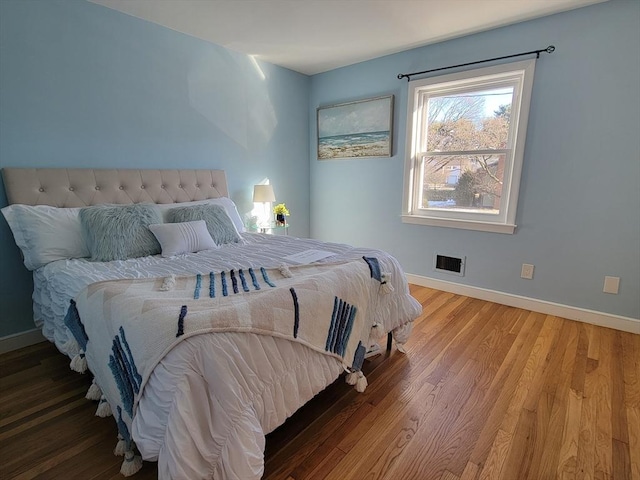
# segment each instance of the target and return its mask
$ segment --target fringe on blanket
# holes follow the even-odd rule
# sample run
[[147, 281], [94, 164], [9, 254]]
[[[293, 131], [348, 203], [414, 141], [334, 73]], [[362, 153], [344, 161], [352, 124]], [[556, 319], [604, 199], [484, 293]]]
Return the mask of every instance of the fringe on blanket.
[[81, 373], [85, 373], [88, 367], [86, 357], [84, 351], [80, 349], [80, 353], [74, 356], [70, 363], [70, 369], [76, 372]]
[[392, 284], [390, 283], [391, 279], [391, 273], [387, 272], [383, 272], [381, 275], [381, 288], [383, 293], [385, 294], [389, 294], [393, 292], [395, 290]]
[[121, 467], [120, 473], [124, 476], [127, 477], [131, 476], [138, 472], [142, 467], [142, 460], [141, 456], [135, 454], [134, 450], [130, 450], [124, 453], [125, 457]]
[[174, 274], [172, 274], [164, 278], [163, 282], [160, 288], [160, 291], [170, 291], [174, 289], [176, 284], [176, 278]]
[[132, 439], [128, 428], [122, 417], [122, 409], [119, 405], [117, 408], [117, 413], [116, 422], [119, 433], [118, 434], [118, 442], [114, 450], [114, 455], [119, 456], [124, 455], [124, 459], [120, 471], [123, 476], [132, 476], [142, 468], [142, 460], [141, 456], [135, 454], [135, 445]]
[[376, 340], [381, 338], [387, 334], [384, 330], [382, 325], [376, 322], [372, 326], [369, 339], [372, 340]]
[[286, 264], [281, 264], [278, 268], [283, 277], [287, 278], [291, 278], [293, 277], [292, 273], [289, 268]]
[[113, 452], [115, 456], [124, 456], [127, 450], [126, 447], [126, 443], [121, 434], [118, 434], [118, 440]]
[[346, 375], [346, 383], [354, 386], [357, 392], [362, 393], [367, 389], [368, 384], [367, 380], [362, 371], [355, 372], [351, 372]]
[[351, 367], [343, 365], [343, 368], [348, 372], [345, 379], [347, 384], [355, 386], [356, 391], [360, 393], [364, 392], [368, 385], [366, 378], [361, 370], [363, 364], [367, 349], [360, 341], [357, 347]]
[[110, 406], [104, 395], [100, 398], [100, 401], [95, 414], [96, 416], [104, 418], [112, 415], [112, 411]]
[[100, 388], [97, 384], [94, 379], [85, 396], [86, 399], [91, 400], [100, 400], [103, 394]]

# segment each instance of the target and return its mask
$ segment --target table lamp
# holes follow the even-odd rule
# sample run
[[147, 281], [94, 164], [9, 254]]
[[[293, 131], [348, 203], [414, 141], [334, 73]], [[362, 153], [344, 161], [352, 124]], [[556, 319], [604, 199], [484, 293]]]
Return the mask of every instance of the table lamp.
[[261, 184], [259, 185], [254, 185], [254, 189], [253, 198], [254, 203], [261, 203], [263, 206], [263, 211], [259, 223], [260, 225], [265, 226], [270, 222], [271, 215], [270, 214], [270, 203], [275, 201], [275, 196], [272, 185], [265, 185]]

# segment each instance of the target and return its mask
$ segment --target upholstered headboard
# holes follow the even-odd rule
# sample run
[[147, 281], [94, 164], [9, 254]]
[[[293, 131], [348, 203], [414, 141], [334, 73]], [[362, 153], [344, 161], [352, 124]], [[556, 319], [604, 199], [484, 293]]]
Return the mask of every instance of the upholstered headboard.
[[228, 196], [228, 191], [225, 172], [221, 170], [150, 170], [128, 169], [63, 169], [35, 168], [4, 168], [2, 172], [8, 201], [12, 204], [17, 203], [31, 205], [49, 205], [59, 207], [80, 207], [107, 203], [120, 204], [142, 203], [142, 202], [162, 204], [193, 201]]

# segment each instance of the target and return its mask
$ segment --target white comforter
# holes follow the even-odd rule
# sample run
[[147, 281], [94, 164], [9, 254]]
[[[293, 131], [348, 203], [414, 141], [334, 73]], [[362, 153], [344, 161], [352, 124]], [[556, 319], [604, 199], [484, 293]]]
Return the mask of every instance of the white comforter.
[[[201, 335], [186, 339], [170, 352], [154, 370], [141, 398], [133, 424], [132, 435], [144, 459], [158, 460], [159, 479], [259, 479], [263, 472], [264, 435], [283, 423], [291, 414], [337, 378], [341, 372], [341, 364], [302, 345], [273, 337], [243, 333], [226, 333], [211, 335]], [[419, 315], [421, 308], [418, 302], [410, 298], [402, 270], [394, 259], [382, 252], [283, 236], [244, 234], [245, 244], [228, 246], [215, 250], [168, 259], [153, 257], [106, 263], [92, 263], [85, 260], [66, 260], [52, 263], [34, 272], [34, 308], [37, 322], [43, 322], [43, 333], [66, 354], [73, 355], [66, 345], [70, 338], [62, 322], [69, 300], [89, 284], [97, 281], [120, 278], [140, 278], [165, 276], [171, 273], [182, 274], [207, 273], [213, 269], [247, 267], [258, 264], [268, 267], [281, 265], [283, 256], [311, 249], [327, 250], [337, 254], [324, 260], [328, 263], [367, 256], [377, 256], [384, 270], [392, 274], [391, 281], [396, 291], [384, 305], [385, 331], [393, 331], [397, 341], [404, 342], [410, 331], [410, 322]]]

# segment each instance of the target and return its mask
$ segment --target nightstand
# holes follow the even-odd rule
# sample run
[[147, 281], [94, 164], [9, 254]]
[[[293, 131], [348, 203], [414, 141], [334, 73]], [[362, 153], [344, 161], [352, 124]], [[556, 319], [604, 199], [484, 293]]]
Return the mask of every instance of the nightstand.
[[277, 235], [288, 235], [290, 225], [288, 222], [284, 225], [278, 225], [274, 222], [266, 226], [259, 226], [257, 230], [261, 233]]

